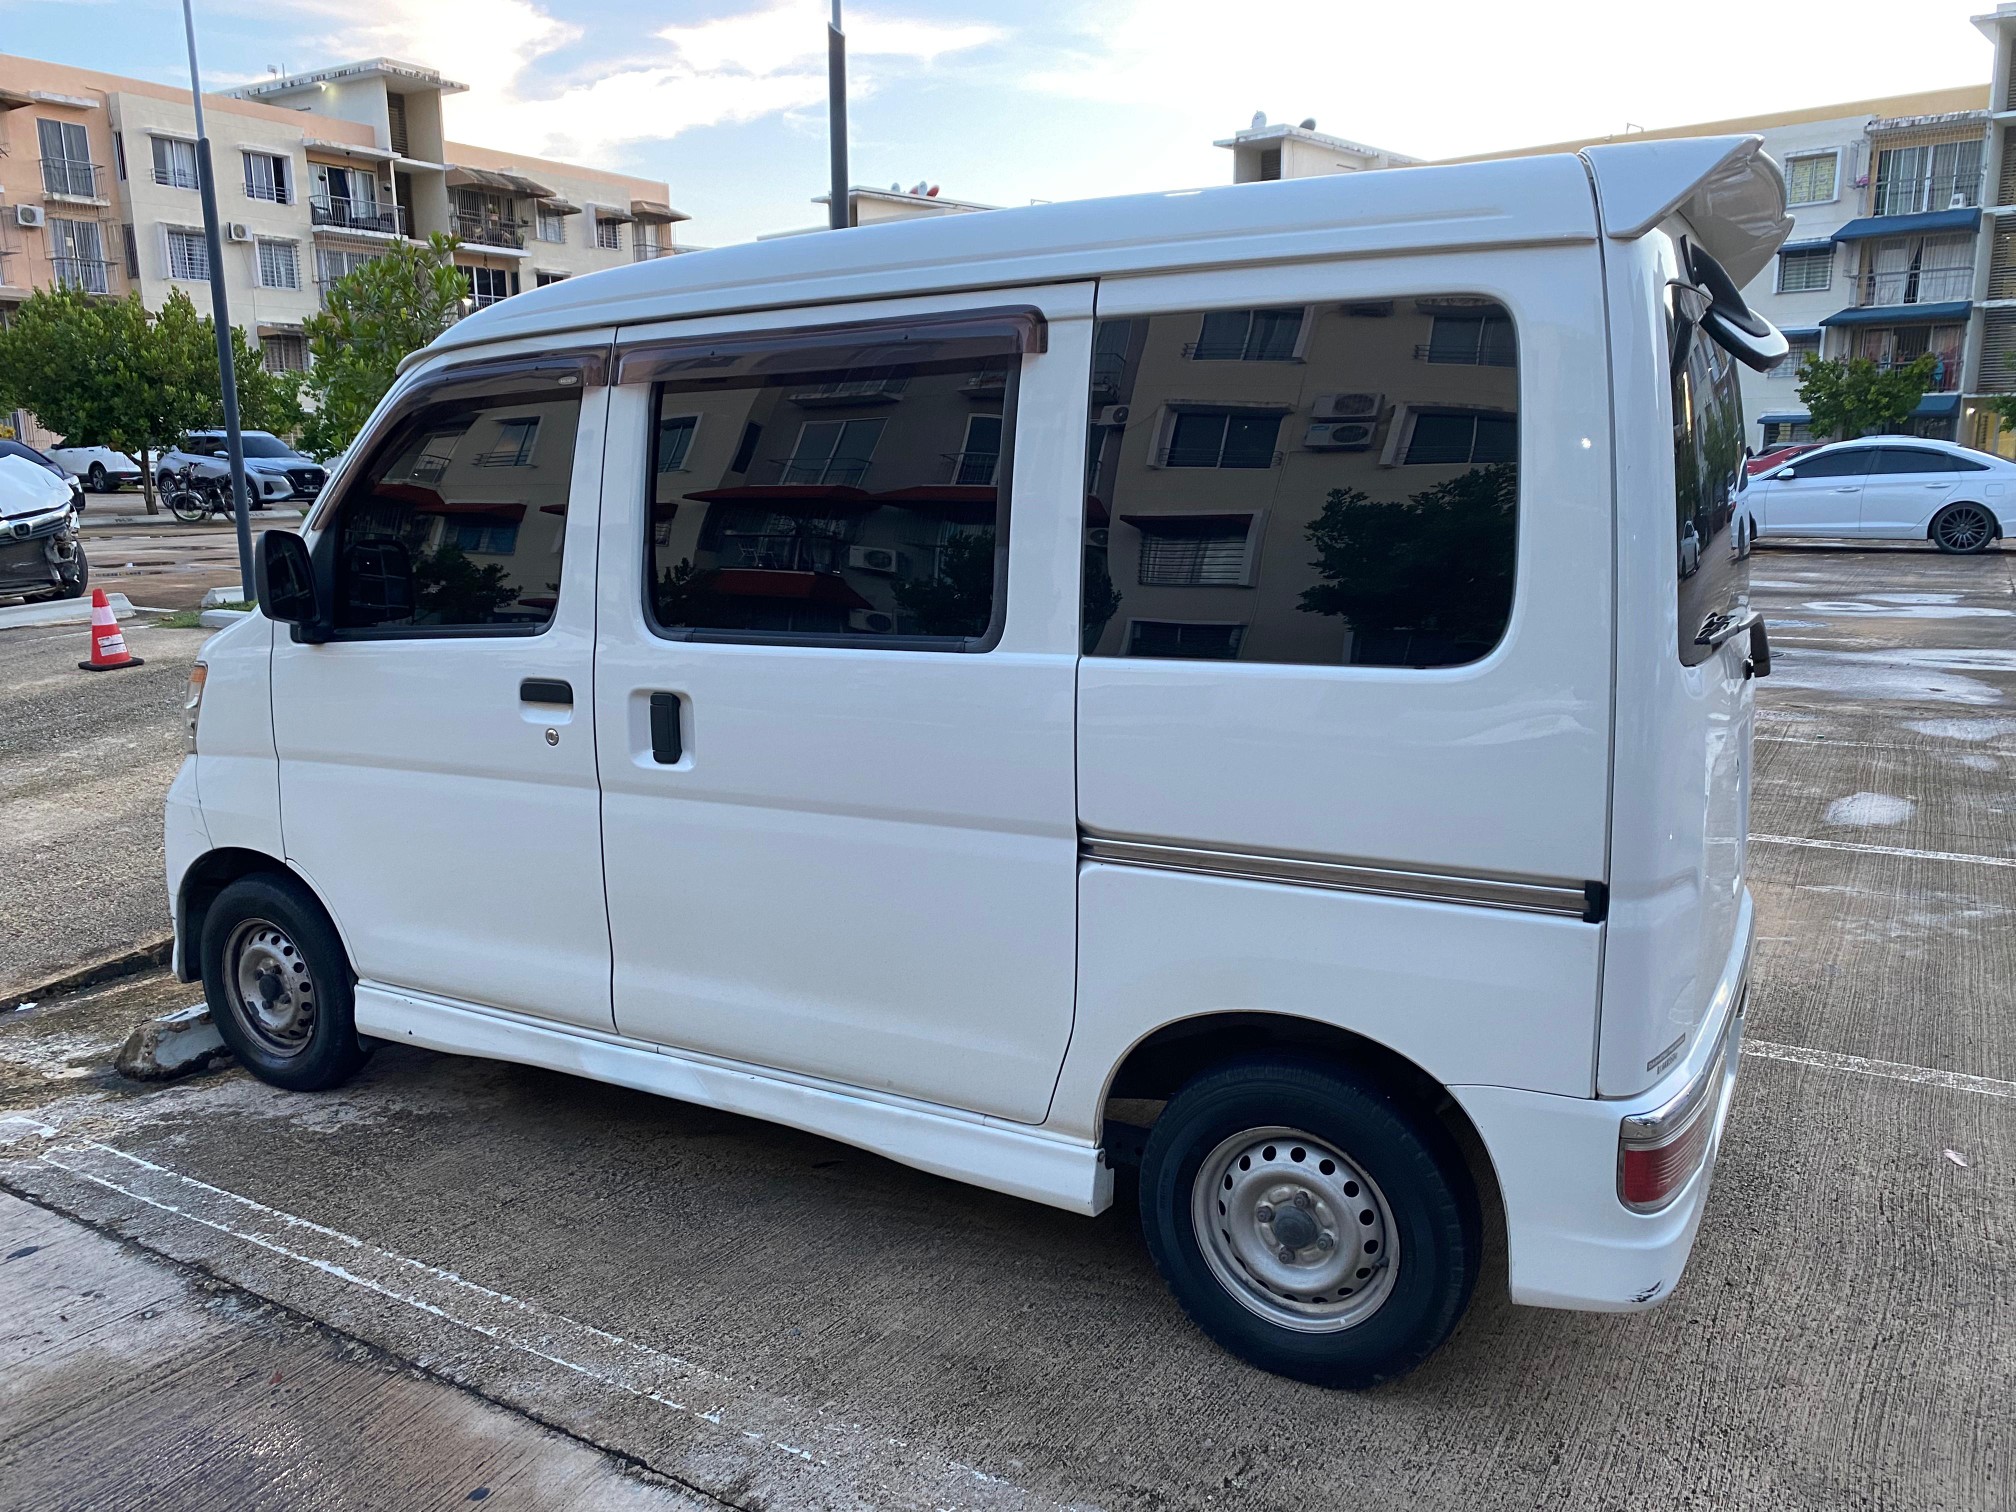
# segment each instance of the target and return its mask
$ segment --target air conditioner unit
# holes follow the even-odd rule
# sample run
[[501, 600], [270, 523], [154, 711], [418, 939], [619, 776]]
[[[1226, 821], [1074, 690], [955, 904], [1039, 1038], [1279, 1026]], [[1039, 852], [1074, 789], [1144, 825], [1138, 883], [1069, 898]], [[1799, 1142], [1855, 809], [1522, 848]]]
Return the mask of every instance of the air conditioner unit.
[[1373, 445], [1375, 425], [1365, 422], [1347, 422], [1343, 423], [1321, 423], [1309, 426], [1303, 445], [1309, 449], [1330, 450], [1367, 450]]
[[15, 218], [18, 225], [27, 228], [39, 228], [45, 226], [46, 216], [42, 206], [23, 204], [15, 206]]
[[1121, 426], [1127, 423], [1130, 415], [1130, 406], [1122, 404], [1102, 406], [1093, 411], [1093, 424], [1112, 426]]
[[234, 243], [248, 243], [254, 239], [252, 229], [244, 223], [231, 222], [226, 224], [227, 239]]
[[901, 565], [901, 555], [893, 549], [882, 547], [850, 546], [848, 550], [848, 565], [850, 569], [887, 575], [896, 575]]
[[1314, 406], [1314, 417], [1318, 420], [1375, 420], [1381, 412], [1383, 395], [1371, 392], [1347, 392], [1320, 396]]
[[895, 628], [895, 616], [885, 611], [870, 609], [857, 609], [849, 611], [848, 626], [850, 630], [879, 634], [892, 633]]
[[1108, 546], [1110, 537], [1109, 527], [1090, 527], [1086, 533], [1086, 542], [1091, 547], [1103, 549]]

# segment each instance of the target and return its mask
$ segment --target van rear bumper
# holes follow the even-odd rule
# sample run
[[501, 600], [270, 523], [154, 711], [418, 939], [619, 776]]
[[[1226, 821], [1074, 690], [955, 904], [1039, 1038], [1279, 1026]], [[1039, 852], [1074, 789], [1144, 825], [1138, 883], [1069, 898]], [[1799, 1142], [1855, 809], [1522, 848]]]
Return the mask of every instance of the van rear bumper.
[[[1655, 1306], [1675, 1289], [1686, 1266], [1705, 1207], [1738, 1074], [1745, 1004], [1746, 937], [1731, 965], [1736, 976], [1720, 1017], [1709, 1024], [1683, 1063], [1652, 1089], [1629, 1099], [1581, 1099], [1486, 1086], [1453, 1087], [1449, 1090], [1473, 1121], [1490, 1155], [1504, 1203], [1512, 1300], [1521, 1304], [1598, 1311], [1640, 1311]], [[1650, 1214], [1631, 1210], [1619, 1196], [1620, 1134], [1627, 1120], [1637, 1126], [1704, 1096], [1713, 1099], [1713, 1125], [1700, 1166], [1667, 1205]]]

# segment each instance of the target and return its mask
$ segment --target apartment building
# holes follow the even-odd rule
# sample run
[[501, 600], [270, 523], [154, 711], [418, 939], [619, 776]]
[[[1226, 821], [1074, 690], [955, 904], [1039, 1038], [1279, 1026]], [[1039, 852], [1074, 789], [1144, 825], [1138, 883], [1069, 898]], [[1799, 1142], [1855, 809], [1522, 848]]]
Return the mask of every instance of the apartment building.
[[[475, 307], [576, 274], [676, 252], [674, 211], [667, 184], [449, 140], [443, 102], [464, 87], [418, 65], [379, 58], [273, 79], [205, 98], [231, 313], [277, 371], [305, 368], [304, 322], [320, 307], [328, 283], [400, 242], [443, 231], [460, 239], [456, 255]], [[115, 297], [134, 290], [154, 309], [176, 288], [208, 314], [210, 269], [200, 204], [193, 106], [187, 90], [35, 60], [0, 55], [0, 317], [37, 287], [66, 286]]]

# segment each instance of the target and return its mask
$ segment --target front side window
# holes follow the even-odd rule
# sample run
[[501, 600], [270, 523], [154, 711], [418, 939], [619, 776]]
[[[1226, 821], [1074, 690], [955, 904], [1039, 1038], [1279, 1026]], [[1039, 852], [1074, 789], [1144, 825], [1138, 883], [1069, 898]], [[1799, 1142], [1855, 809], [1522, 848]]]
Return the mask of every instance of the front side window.
[[1823, 291], [1830, 287], [1834, 256], [1833, 249], [1830, 245], [1822, 248], [1807, 248], [1781, 252], [1779, 256], [1779, 276], [1778, 285], [1780, 293]]
[[1087, 655], [1339, 666], [1448, 667], [1479, 660], [1499, 642], [1509, 620], [1515, 581], [1519, 389], [1515, 324], [1509, 311], [1490, 299], [1451, 295], [1298, 307], [1297, 360], [1266, 368], [1198, 368], [1192, 348], [1224, 312], [1173, 312], [1102, 324], [1094, 349], [1125, 355], [1091, 373], [1093, 408], [1084, 557], [1082, 645]]
[[914, 339], [776, 351], [740, 358], [697, 358], [655, 386], [648, 610], [660, 630], [671, 635], [764, 640], [840, 638], [895, 650], [974, 650], [997, 623], [1006, 523], [1003, 502], [1013, 466], [1009, 415], [1020, 360], [1010, 355], [944, 355], [922, 326]]
[[579, 391], [447, 401], [415, 412], [374, 449], [331, 526], [334, 554], [334, 623], [337, 630], [460, 630], [486, 628], [535, 632], [551, 620], [559, 594], [563, 540], [580, 407]]
[[1868, 472], [1873, 449], [1865, 447], [1852, 447], [1829, 451], [1823, 451], [1796, 458], [1789, 465], [1797, 477], [1809, 479], [1862, 477]]
[[1669, 368], [1675, 466], [1675, 539], [1679, 609], [1678, 652], [1683, 665], [1698, 665], [1714, 654], [1712, 635], [1747, 611], [1749, 580], [1749, 540], [1735, 528], [1737, 507], [1745, 484], [1745, 430], [1734, 360], [1693, 322], [1700, 312], [1680, 303], [1693, 293], [1668, 288]]
[[1836, 194], [1838, 153], [1829, 151], [1798, 156], [1788, 159], [1785, 172], [1788, 205], [1795, 206], [1824, 203], [1833, 200]]

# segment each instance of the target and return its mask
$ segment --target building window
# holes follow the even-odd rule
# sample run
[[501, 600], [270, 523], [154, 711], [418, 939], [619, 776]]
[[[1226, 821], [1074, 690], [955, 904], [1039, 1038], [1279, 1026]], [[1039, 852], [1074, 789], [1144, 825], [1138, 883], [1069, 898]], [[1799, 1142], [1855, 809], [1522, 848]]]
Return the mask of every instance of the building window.
[[656, 471], [661, 474], [684, 471], [699, 418], [694, 415], [662, 415], [659, 420], [656, 456]]
[[1796, 206], [1824, 203], [1836, 199], [1839, 155], [1835, 150], [1792, 157], [1786, 161], [1787, 205]]
[[646, 260], [659, 256], [663, 250], [659, 227], [655, 224], [640, 222], [633, 228], [633, 249], [636, 260]]
[[1884, 150], [1878, 156], [1873, 205], [1876, 216], [1910, 214], [1979, 205], [1982, 141], [1974, 140]]
[[1295, 356], [1304, 314], [1302, 307], [1275, 308], [1211, 312], [1202, 317], [1199, 336], [1187, 354], [1195, 360], [1286, 361]]
[[306, 346], [304, 336], [288, 333], [276, 333], [262, 336], [260, 348], [263, 366], [270, 373], [304, 373], [307, 367]]
[[1776, 376], [1796, 376], [1800, 366], [1808, 357], [1818, 358], [1820, 351], [1821, 339], [1818, 332], [1810, 333], [1786, 333], [1789, 351], [1769, 371]]
[[191, 190], [199, 189], [197, 153], [195, 143], [173, 139], [157, 137], [152, 139], [152, 152], [154, 180], [159, 185]]
[[297, 246], [294, 242], [262, 239], [257, 242], [257, 256], [260, 287], [293, 290], [300, 288], [300, 272]]
[[515, 416], [495, 420], [496, 431], [488, 448], [474, 456], [474, 465], [481, 467], [531, 467], [536, 448], [539, 426], [538, 416]]
[[51, 217], [48, 221], [49, 249], [54, 277], [58, 286], [98, 294], [109, 293], [109, 264], [104, 260], [101, 226], [95, 221]]
[[562, 272], [540, 270], [535, 272], [535, 287], [544, 287], [564, 281], [571, 275]]
[[1513, 462], [1516, 458], [1516, 418], [1511, 414], [1441, 411], [1416, 412], [1404, 455], [1406, 465], [1482, 465]]
[[1824, 247], [1787, 250], [1779, 254], [1778, 293], [1824, 291], [1830, 287], [1835, 251], [1831, 244]]
[[114, 131], [113, 138], [116, 177], [121, 182], [126, 182], [128, 178], [128, 169], [123, 137], [120, 133]]
[[135, 228], [130, 222], [122, 225], [124, 255], [126, 276], [130, 279], [137, 280], [140, 276], [139, 253], [137, 237]]
[[1466, 365], [1511, 366], [1515, 360], [1511, 321], [1504, 316], [1434, 315], [1429, 344], [1416, 354], [1430, 362]]
[[961, 451], [953, 459], [951, 482], [958, 486], [994, 486], [1000, 455], [1002, 428], [1002, 417], [997, 414], [976, 414], [969, 417]]
[[37, 125], [44, 191], [49, 195], [73, 198], [92, 199], [97, 197], [96, 167], [90, 161], [88, 134], [82, 123], [38, 118]]
[[536, 207], [536, 233], [539, 241], [555, 244], [564, 244], [566, 240], [566, 216], [542, 203]]
[[289, 192], [288, 161], [285, 157], [265, 153], [245, 152], [244, 157], [245, 191], [248, 197], [282, 204], [292, 203]]
[[620, 250], [620, 223], [614, 220], [597, 217], [595, 227], [595, 241], [598, 248], [606, 250]]
[[780, 483], [813, 486], [860, 486], [865, 478], [885, 422], [880, 419], [857, 419], [853, 420], [807, 422], [801, 430], [792, 456], [783, 468]]
[[204, 233], [187, 229], [167, 228], [165, 233], [167, 245], [169, 278], [177, 280], [190, 281], [207, 281], [211, 275], [207, 243]]
[[1246, 627], [1239, 624], [1198, 623], [1146, 620], [1136, 620], [1129, 623], [1125, 655], [1129, 656], [1174, 659], [1234, 660], [1238, 658]]
[[1142, 586], [1245, 586], [1249, 583], [1248, 546], [1255, 517], [1248, 515], [1215, 517], [1174, 515], [1157, 517], [1131, 517], [1128, 522], [1141, 534], [1137, 579]]
[[1187, 409], [1172, 414], [1163, 464], [1171, 468], [1265, 469], [1273, 465], [1281, 414], [1271, 411]]
[[483, 308], [501, 301], [516, 292], [516, 275], [505, 270], [482, 267], [464, 267], [463, 272], [471, 298], [476, 308]]

